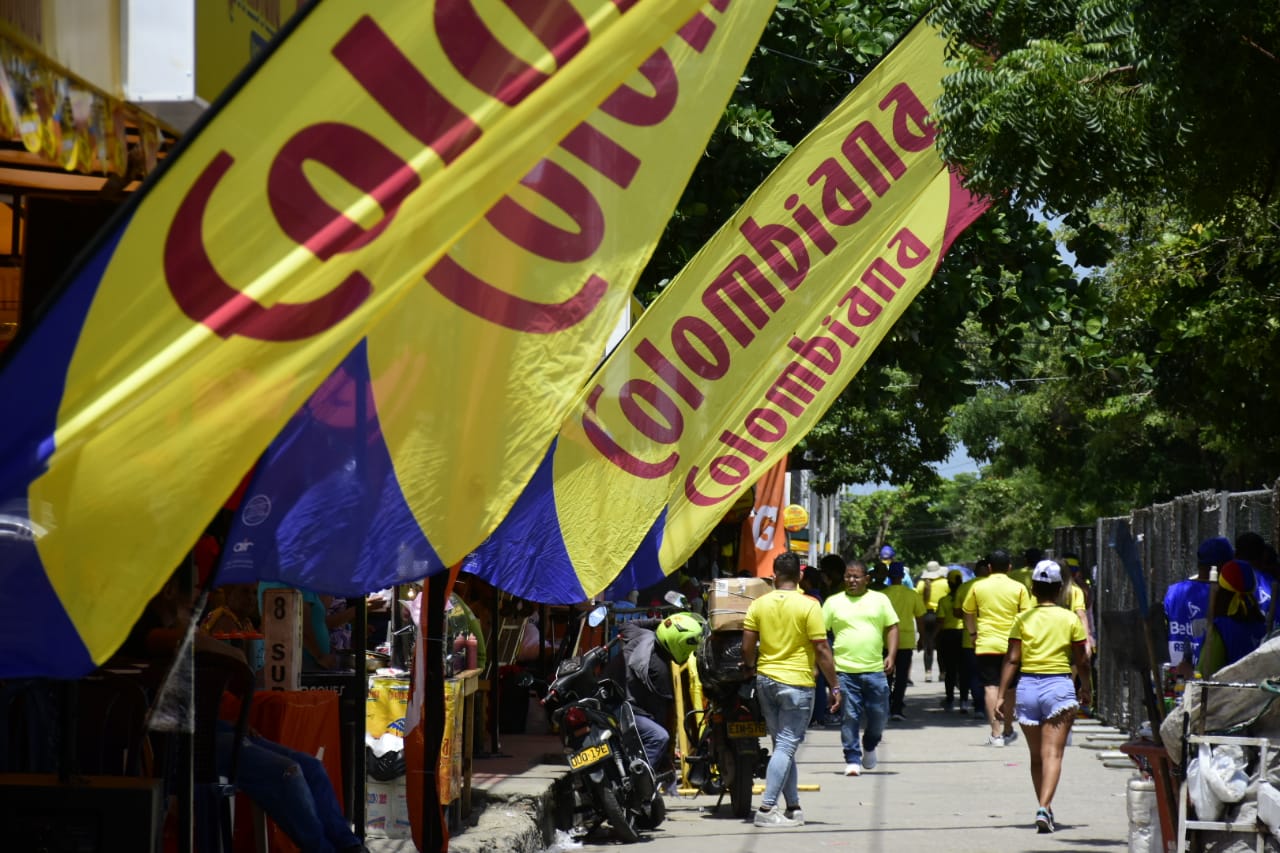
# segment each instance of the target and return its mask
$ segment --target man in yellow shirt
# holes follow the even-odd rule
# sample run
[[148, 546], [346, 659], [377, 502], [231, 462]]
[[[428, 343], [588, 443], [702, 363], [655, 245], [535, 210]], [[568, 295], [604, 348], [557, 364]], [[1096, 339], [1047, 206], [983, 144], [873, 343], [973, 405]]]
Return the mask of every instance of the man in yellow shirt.
[[[938, 634], [940, 628], [937, 612], [940, 600], [951, 594], [946, 573], [937, 561], [929, 561], [916, 587], [919, 591], [924, 602], [926, 609], [920, 641], [923, 656], [926, 682], [931, 681]], [[943, 678], [944, 665], [940, 653], [938, 657], [939, 681]]]
[[[1008, 646], [1009, 631], [1018, 613], [1030, 608], [1032, 604], [1027, 588], [1008, 576], [1011, 561], [1007, 551], [999, 549], [990, 554], [991, 576], [974, 583], [962, 606], [967, 633], [975, 640], [976, 667], [983, 685], [987, 716], [990, 727], [989, 745], [1002, 747], [1016, 740], [1017, 735], [1012, 726], [1016, 681], [1001, 695], [1001, 673]], [[1003, 715], [997, 715], [996, 709], [1003, 707]]]
[[[815, 662], [832, 686], [838, 682], [819, 602], [799, 590], [800, 566], [798, 555], [786, 551], [774, 559], [775, 589], [750, 604], [744, 622], [742, 655], [745, 672], [755, 676], [757, 696], [774, 748], [768, 764], [761, 806], [754, 816], [754, 825], [762, 827], [794, 827], [804, 824], [798, 794], [795, 752], [804, 738], [811, 717], [815, 683]], [[833, 713], [841, 706], [841, 691], [834, 685], [829, 691], [829, 711]], [[775, 808], [780, 795], [785, 797], [785, 812]]]
[[1009, 577], [1023, 584], [1030, 594], [1033, 567], [1039, 563], [1043, 556], [1043, 551], [1037, 548], [1029, 548], [1024, 551], [1023, 557], [1024, 565], [1018, 569], [1014, 569], [1009, 572]]
[[882, 593], [889, 598], [898, 618], [899, 644], [893, 671], [889, 704], [890, 720], [900, 721], [905, 719], [905, 693], [910, 675], [913, 652], [924, 629], [923, 622], [926, 609], [923, 599], [916, 590], [902, 584], [905, 572], [902, 562], [892, 562], [889, 567], [889, 584]]

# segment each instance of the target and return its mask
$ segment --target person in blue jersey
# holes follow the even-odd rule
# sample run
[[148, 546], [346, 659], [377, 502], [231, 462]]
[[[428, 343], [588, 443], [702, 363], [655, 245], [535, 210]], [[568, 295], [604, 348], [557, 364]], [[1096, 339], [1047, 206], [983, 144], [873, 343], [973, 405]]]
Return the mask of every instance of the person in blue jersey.
[[1253, 567], [1257, 585], [1256, 597], [1261, 611], [1269, 616], [1269, 625], [1274, 619], [1273, 590], [1280, 577], [1280, 565], [1277, 561], [1276, 549], [1267, 543], [1257, 532], [1249, 531], [1238, 535], [1235, 544], [1235, 557], [1248, 562]]
[[1202, 541], [1197, 550], [1198, 570], [1194, 578], [1177, 582], [1169, 587], [1164, 598], [1164, 610], [1167, 623], [1167, 634], [1170, 663], [1178, 674], [1185, 678], [1194, 677], [1200, 652], [1208, 627], [1212, 570], [1229, 562], [1234, 556], [1234, 550], [1229, 540], [1224, 537], [1215, 537]]

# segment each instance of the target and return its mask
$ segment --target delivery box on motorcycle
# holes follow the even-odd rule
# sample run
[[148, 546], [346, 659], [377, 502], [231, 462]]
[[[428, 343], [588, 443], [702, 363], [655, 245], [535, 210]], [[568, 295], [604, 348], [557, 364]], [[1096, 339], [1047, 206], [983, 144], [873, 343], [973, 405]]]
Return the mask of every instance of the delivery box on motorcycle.
[[712, 631], [742, 630], [746, 612], [752, 601], [773, 590], [772, 579], [749, 577], [745, 578], [719, 579], [713, 581], [709, 592], [708, 609], [709, 622]]

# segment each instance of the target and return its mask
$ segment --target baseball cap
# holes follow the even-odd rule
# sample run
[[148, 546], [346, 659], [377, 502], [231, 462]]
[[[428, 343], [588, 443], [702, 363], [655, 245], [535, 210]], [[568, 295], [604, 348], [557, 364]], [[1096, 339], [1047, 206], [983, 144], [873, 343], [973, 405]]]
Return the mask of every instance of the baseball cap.
[[1230, 540], [1225, 537], [1219, 536], [1204, 540], [1200, 544], [1197, 551], [1198, 562], [1202, 565], [1213, 565], [1221, 567], [1234, 558], [1234, 550]]
[[888, 559], [893, 557], [897, 554], [895, 550], [892, 546], [885, 544], [880, 550], [880, 557], [883, 559]]
[[1060, 566], [1055, 562], [1051, 560], [1042, 560], [1035, 565], [1032, 574], [1032, 580], [1036, 582], [1058, 583], [1062, 583], [1062, 575]]

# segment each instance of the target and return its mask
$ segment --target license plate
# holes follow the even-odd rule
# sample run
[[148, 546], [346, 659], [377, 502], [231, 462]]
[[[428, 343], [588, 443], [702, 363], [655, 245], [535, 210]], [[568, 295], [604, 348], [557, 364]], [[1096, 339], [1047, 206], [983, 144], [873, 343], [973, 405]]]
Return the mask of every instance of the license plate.
[[586, 748], [569, 757], [569, 767], [576, 770], [593, 764], [606, 758], [611, 754], [609, 743], [603, 743], [598, 745]]
[[767, 733], [765, 722], [744, 721], [746, 722], [730, 722], [728, 725], [728, 735], [733, 738], [742, 737], [764, 737]]

